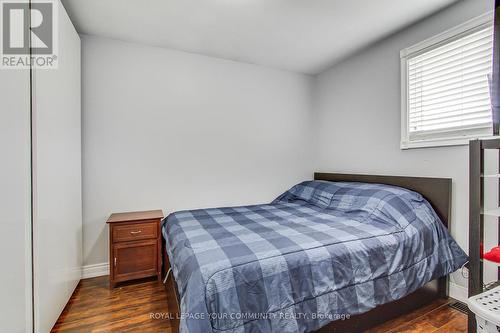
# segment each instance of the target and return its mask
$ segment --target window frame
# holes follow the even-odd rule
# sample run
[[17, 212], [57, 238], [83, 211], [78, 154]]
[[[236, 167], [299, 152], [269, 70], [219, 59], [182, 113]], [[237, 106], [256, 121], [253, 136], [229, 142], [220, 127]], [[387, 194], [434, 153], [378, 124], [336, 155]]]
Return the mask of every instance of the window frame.
[[408, 64], [408, 60], [413, 57], [434, 49], [472, 33], [473, 33], [494, 24], [494, 17], [493, 12], [488, 12], [441, 33], [400, 51], [401, 81], [401, 135], [400, 148], [404, 149], [461, 145], [468, 145], [471, 139], [493, 137], [493, 133], [481, 134], [467, 134], [465, 129], [463, 135], [448, 137], [425, 138], [417, 140], [410, 140], [409, 124], [408, 85], [409, 87]]

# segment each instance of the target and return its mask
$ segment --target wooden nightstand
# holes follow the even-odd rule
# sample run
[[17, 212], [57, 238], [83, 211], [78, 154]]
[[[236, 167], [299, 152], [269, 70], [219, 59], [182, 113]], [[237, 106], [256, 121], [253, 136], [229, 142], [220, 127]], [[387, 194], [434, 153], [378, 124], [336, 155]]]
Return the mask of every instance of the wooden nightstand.
[[109, 226], [110, 264], [110, 287], [114, 287], [116, 283], [141, 278], [152, 276], [157, 276], [161, 282], [161, 239], [160, 222], [163, 217], [163, 213], [160, 209], [159, 210], [147, 211], [112, 214], [106, 222]]

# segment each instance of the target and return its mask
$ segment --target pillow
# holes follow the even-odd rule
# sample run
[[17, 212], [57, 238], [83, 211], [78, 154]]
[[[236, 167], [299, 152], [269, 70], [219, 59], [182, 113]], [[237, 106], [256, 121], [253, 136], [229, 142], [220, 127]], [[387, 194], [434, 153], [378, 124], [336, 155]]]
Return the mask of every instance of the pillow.
[[305, 181], [294, 186], [273, 201], [273, 203], [282, 202], [305, 202], [323, 208], [328, 208], [332, 200], [335, 193], [339, 188], [334, 182], [316, 181]]
[[346, 182], [310, 181], [306, 181], [296, 185], [273, 201], [274, 203], [281, 202], [304, 202], [325, 209], [330, 209], [343, 212], [347, 216], [368, 217], [404, 227], [413, 221], [416, 217], [414, 210], [415, 204], [423, 202], [424, 198], [419, 193], [400, 187], [382, 184]]

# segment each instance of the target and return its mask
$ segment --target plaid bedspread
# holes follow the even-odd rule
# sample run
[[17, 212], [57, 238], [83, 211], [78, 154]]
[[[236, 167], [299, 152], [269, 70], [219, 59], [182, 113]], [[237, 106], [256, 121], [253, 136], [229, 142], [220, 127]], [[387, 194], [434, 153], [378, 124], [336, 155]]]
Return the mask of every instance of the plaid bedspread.
[[309, 181], [297, 185], [269, 204], [251, 206], [205, 209], [176, 212], [165, 218], [163, 228], [167, 251], [180, 296], [181, 333], [238, 332], [310, 332], [346, 315], [363, 313], [377, 306], [403, 297], [419, 288], [431, 280], [448, 274], [458, 269], [468, 258], [451, 237], [429, 204], [420, 194], [397, 187], [373, 184]]

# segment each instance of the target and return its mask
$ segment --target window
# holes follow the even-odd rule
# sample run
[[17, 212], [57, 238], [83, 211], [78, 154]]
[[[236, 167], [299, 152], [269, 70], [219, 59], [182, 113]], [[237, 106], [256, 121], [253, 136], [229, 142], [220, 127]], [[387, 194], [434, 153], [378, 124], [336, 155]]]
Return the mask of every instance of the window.
[[484, 15], [414, 46], [401, 51], [402, 87], [402, 115], [401, 148], [466, 144], [470, 138], [492, 135], [492, 123], [489, 79], [492, 71], [493, 51], [493, 23], [491, 15]]

